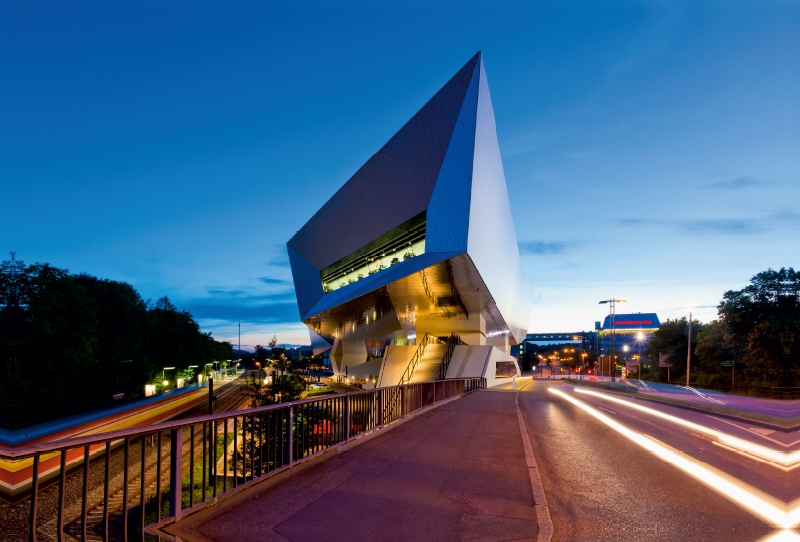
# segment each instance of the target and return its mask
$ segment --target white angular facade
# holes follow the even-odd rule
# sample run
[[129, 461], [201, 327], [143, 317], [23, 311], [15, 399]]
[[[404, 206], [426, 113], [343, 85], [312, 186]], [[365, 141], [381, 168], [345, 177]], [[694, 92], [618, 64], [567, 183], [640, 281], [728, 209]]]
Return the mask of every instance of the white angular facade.
[[[305, 224], [287, 244], [301, 318], [311, 329], [312, 345], [319, 351], [329, 348], [334, 372], [350, 375], [367, 387], [394, 385], [410, 379], [408, 363], [423, 342], [430, 345], [425, 356], [431, 366], [447, 341], [458, 341], [457, 353], [450, 351], [438, 377], [483, 376], [494, 380], [495, 364], [504, 377], [511, 374], [509, 346], [524, 340], [532, 306], [532, 286], [522, 272], [496, 131], [494, 114], [482, 59], [479, 52]], [[418, 366], [414, 380], [434, 378], [433, 372]]]

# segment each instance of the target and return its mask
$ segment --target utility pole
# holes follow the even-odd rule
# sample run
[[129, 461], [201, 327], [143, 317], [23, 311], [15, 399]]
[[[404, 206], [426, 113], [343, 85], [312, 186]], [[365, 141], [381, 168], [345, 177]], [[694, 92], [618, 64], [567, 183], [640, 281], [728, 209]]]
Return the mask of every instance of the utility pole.
[[611, 324], [610, 349], [610, 353], [611, 357], [610, 364], [611, 381], [614, 382], [616, 374], [615, 359], [615, 305], [615, 301], [611, 301], [610, 309], [611, 313]]
[[686, 385], [686, 387], [690, 387], [690, 380], [691, 358], [691, 346], [692, 324], [692, 314], [693, 313], [689, 312], [688, 331], [688, 337], [687, 360]]

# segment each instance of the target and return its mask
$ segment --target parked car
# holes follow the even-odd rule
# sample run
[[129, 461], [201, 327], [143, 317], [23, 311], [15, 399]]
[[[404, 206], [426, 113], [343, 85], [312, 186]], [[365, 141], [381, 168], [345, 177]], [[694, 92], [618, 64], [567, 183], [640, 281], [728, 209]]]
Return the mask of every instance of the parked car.
[[315, 390], [328, 389], [330, 388], [329, 385], [321, 382], [315, 382], [310, 385], [310, 388]]

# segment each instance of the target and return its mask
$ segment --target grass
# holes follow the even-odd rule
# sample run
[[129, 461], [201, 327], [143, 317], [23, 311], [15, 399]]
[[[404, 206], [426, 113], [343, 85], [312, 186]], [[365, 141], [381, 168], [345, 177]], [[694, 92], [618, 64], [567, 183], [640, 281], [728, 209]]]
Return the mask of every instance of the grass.
[[320, 390], [309, 389], [307, 394], [307, 398], [330, 394], [332, 394], [335, 392], [333, 390], [329, 388], [330, 389], [318, 389]]

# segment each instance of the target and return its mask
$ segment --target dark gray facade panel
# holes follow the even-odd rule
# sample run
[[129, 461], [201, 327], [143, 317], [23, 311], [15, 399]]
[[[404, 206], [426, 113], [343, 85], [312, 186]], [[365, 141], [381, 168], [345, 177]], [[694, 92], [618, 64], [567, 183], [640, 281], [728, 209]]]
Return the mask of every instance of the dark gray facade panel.
[[423, 211], [427, 208], [466, 93], [478, 59], [477, 54], [394, 136], [315, 214], [289, 242], [289, 246], [320, 270]]
[[426, 250], [435, 251], [466, 251], [468, 238], [473, 156], [475, 137], [475, 129], [480, 68], [480, 62], [476, 66], [459, 115], [428, 209], [426, 244]]
[[311, 309], [323, 295], [322, 283], [320, 277], [319, 271], [306, 260], [295, 252], [291, 247], [287, 247], [288, 254], [294, 282], [300, 317], [303, 318], [307, 311]]

